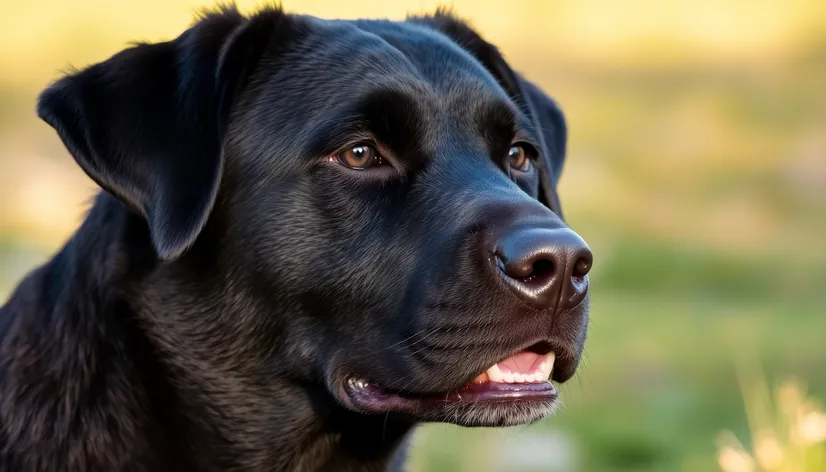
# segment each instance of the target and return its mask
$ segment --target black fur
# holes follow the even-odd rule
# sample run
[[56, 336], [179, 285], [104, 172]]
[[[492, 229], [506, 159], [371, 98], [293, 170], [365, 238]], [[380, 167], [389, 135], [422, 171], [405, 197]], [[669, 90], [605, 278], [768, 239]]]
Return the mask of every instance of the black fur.
[[[36, 110], [56, 130], [77, 162], [103, 189], [82, 226], [52, 260], [25, 278], [0, 312], [0, 471], [383, 471], [416, 423], [425, 420], [477, 425], [488, 421], [469, 412], [432, 411], [421, 415], [370, 415], [347, 406], [340, 385], [346, 375], [358, 373], [403, 393], [422, 394], [454, 390], [509, 352], [544, 339], [561, 355], [553, 378], [562, 382], [573, 376], [582, 350], [588, 318], [587, 301], [569, 309], [539, 310], [525, 305], [486, 276], [476, 254], [489, 238], [527, 221], [550, 228], [564, 228], [555, 189], [565, 155], [566, 123], [556, 104], [537, 87], [511, 70], [496, 49], [445, 11], [404, 21], [328, 21], [266, 9], [248, 18], [227, 7], [208, 14], [174, 41], [134, 46], [101, 63], [61, 79], [42, 94]], [[390, 165], [368, 176], [327, 161], [325, 156], [364, 140], [375, 140], [392, 157]], [[503, 161], [515, 133], [537, 144], [536, 172], [510, 175]], [[494, 422], [535, 420], [537, 412], [484, 411]]]

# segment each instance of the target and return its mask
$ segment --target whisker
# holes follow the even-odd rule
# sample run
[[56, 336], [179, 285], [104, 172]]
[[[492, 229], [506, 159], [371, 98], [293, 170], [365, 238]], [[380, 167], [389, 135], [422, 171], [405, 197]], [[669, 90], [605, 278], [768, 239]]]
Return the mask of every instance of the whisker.
[[429, 328], [423, 328], [423, 329], [409, 336], [408, 336], [400, 341], [389, 346], [385, 347], [385, 349], [389, 349], [404, 343], [414, 337], [419, 335], [424, 332]]

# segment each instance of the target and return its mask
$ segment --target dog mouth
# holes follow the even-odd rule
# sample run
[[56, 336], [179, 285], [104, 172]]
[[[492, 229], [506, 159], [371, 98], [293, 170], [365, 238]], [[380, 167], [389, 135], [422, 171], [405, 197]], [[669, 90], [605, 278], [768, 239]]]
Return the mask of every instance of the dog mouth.
[[[395, 391], [357, 377], [350, 377], [345, 380], [343, 388], [347, 403], [354, 409], [367, 413], [402, 413], [433, 421], [442, 421], [469, 425], [501, 425], [522, 423], [536, 420], [550, 413], [555, 405], [558, 395], [551, 379], [557, 354], [552, 351], [541, 353], [535, 348], [529, 348], [513, 354], [497, 362], [462, 386], [440, 393], [415, 393]], [[507, 411], [516, 407], [522, 414], [518, 419]]]

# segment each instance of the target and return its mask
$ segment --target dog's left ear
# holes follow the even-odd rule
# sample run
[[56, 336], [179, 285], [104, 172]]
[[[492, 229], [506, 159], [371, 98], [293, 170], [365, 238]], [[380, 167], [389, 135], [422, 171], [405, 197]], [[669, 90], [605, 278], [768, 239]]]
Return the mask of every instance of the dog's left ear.
[[455, 17], [449, 10], [439, 9], [432, 15], [408, 17], [408, 21], [429, 26], [446, 35], [482, 63], [514, 101], [534, 120], [541, 133], [543, 161], [539, 163], [540, 173], [540, 192], [539, 199], [548, 207], [562, 216], [562, 212], [556, 188], [566, 156], [567, 136], [566, 121], [562, 112], [555, 102], [534, 84], [512, 70], [496, 47], [486, 41], [466, 23]]
[[286, 27], [285, 15], [278, 9], [265, 10], [248, 19], [233, 8], [225, 8], [207, 15], [176, 39], [167, 42], [138, 45], [120, 52], [107, 60], [60, 79], [39, 95], [37, 114], [55, 129], [78, 164], [96, 183], [146, 220], [153, 244], [160, 258], [171, 261], [192, 245], [204, 226], [215, 202], [223, 170], [223, 148], [231, 106], [237, 92], [269, 44], [280, 40]]

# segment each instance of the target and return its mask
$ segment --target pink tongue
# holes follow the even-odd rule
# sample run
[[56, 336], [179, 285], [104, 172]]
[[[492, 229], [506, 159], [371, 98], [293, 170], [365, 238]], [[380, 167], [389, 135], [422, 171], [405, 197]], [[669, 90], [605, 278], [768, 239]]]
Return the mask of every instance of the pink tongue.
[[533, 352], [523, 351], [502, 361], [497, 364], [502, 373], [527, 374], [525, 375], [531, 374], [537, 370], [538, 370], [542, 362], [542, 356]]

